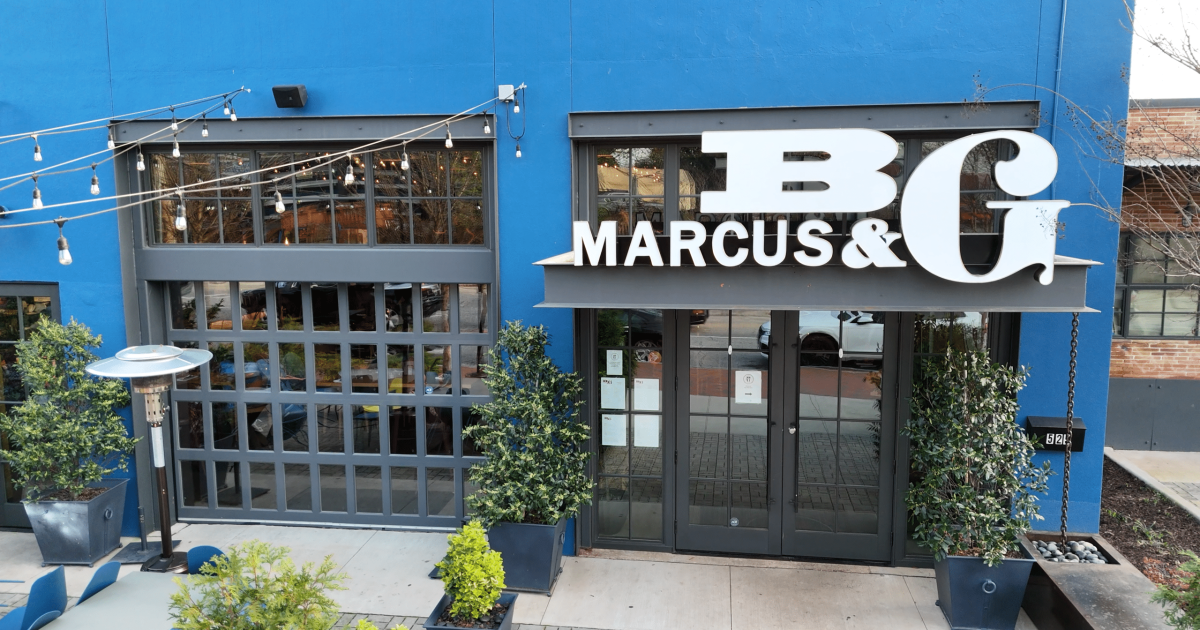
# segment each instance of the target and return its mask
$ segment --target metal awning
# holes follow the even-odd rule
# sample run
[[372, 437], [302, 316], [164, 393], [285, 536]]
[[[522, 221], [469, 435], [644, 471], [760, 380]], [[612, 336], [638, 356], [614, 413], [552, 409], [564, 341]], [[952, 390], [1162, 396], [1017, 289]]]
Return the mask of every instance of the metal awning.
[[1048, 286], [1037, 282], [1033, 267], [996, 282], [977, 284], [954, 283], [935, 276], [914, 264], [900, 268], [853, 269], [835, 264], [818, 267], [785, 266], [769, 267], [750, 266], [730, 267], [574, 266], [574, 255], [570, 252], [534, 263], [544, 267], [545, 299], [538, 307], [566, 308], [765, 309], [909, 311], [1046, 312], [1097, 312], [1085, 306], [1087, 268], [1100, 262], [1055, 255], [1054, 281]]

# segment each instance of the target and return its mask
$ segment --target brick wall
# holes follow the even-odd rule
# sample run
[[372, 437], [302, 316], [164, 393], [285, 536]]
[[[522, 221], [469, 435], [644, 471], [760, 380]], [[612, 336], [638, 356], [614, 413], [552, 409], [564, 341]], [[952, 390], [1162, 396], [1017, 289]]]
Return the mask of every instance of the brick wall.
[[1200, 157], [1200, 107], [1159, 108], [1145, 108], [1131, 107], [1128, 117], [1126, 130], [1127, 144], [1127, 158], [1146, 157], [1164, 158], [1181, 157]]
[[1200, 380], [1200, 340], [1150, 339], [1128, 339], [1114, 338], [1112, 344], [1110, 376], [1114, 378], [1148, 378]]

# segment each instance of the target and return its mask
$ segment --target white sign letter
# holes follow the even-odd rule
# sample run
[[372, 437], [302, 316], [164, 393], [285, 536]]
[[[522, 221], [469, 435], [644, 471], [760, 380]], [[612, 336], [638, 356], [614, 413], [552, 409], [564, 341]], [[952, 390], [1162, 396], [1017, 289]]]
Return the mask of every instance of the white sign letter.
[[833, 247], [828, 241], [813, 233], [828, 234], [832, 232], [832, 228], [827, 222], [819, 220], [810, 220], [801, 223], [797, 231], [797, 241], [804, 248], [816, 250], [818, 254], [814, 256], [800, 250], [794, 253], [794, 259], [802, 265], [812, 267], [824, 265], [832, 259]]
[[586, 252], [590, 266], [598, 266], [601, 255], [604, 255], [604, 266], [616, 266], [616, 258], [617, 238], [616, 233], [617, 223], [613, 221], [601, 221], [596, 237], [592, 237], [591, 229], [589, 223], [585, 221], [575, 221], [573, 225], [573, 240], [574, 266], [584, 266], [584, 253]]
[[786, 256], [787, 250], [788, 220], [781, 219], [777, 221], [776, 250], [771, 256], [767, 256], [765, 249], [766, 236], [765, 231], [765, 221], [756, 219], [753, 223], [753, 242], [752, 247], [754, 260], [761, 266], [776, 266], [783, 262]]
[[896, 232], [889, 232], [887, 223], [880, 219], [868, 218], [857, 221], [851, 228], [851, 239], [844, 244], [842, 251], [843, 264], [851, 268], [860, 269], [872, 264], [878, 267], [904, 267], [908, 263], [899, 259], [889, 248], [892, 242], [900, 238], [900, 234]]
[[932, 274], [951, 281], [967, 283], [987, 283], [1007, 277], [1031, 265], [1039, 265], [1043, 268], [1035, 277], [1045, 286], [1052, 282], [1058, 213], [1070, 203], [1060, 200], [1028, 200], [987, 202], [987, 207], [999, 210], [1009, 209], [1004, 216], [1002, 249], [995, 266], [987, 274], [975, 275], [963, 266], [959, 241], [960, 227], [960, 173], [965, 156], [979, 144], [996, 139], [1006, 139], [1018, 144], [1019, 153], [1013, 160], [997, 162], [995, 169], [996, 183], [1001, 189], [1014, 196], [1030, 196], [1046, 188], [1057, 174], [1057, 156], [1052, 145], [1041, 137], [1028, 132], [1004, 130], [967, 136], [940, 147], [920, 162], [905, 188], [901, 208], [901, 224], [908, 249], [915, 260]]
[[719, 264], [728, 267], [734, 267], [740, 265], [746, 260], [748, 252], [746, 248], [738, 248], [737, 252], [731, 256], [727, 253], [724, 242], [726, 234], [733, 233], [740, 239], [745, 239], [749, 235], [744, 225], [734, 221], [726, 221], [717, 226], [713, 234], [713, 248], [714, 256]]
[[[671, 221], [670, 226], [670, 266], [675, 267], [681, 266], [681, 253], [685, 251], [689, 252], [694, 266], [702, 267], [707, 265], [701, 252], [701, 248], [707, 237], [706, 228], [702, 223], [694, 221]], [[692, 238], [685, 239], [683, 235], [684, 231], [691, 232]]]
[[663, 262], [653, 230], [653, 224], [649, 221], [640, 221], [635, 224], [633, 237], [623, 266], [633, 266], [637, 258], [641, 256], [649, 257], [652, 266], [659, 267], [663, 266]]
[[[702, 191], [701, 196], [701, 211], [705, 213], [798, 213], [831, 211], [857, 213], [871, 212], [889, 204], [897, 196], [894, 179], [878, 170], [890, 164], [897, 154], [897, 142], [884, 133], [867, 129], [812, 129], [808, 130], [708, 131], [702, 133], [702, 152], [727, 154], [727, 183], [725, 191]], [[828, 153], [828, 160], [785, 160], [785, 153]], [[788, 190], [788, 183], [822, 182], [829, 187], [825, 190]]]

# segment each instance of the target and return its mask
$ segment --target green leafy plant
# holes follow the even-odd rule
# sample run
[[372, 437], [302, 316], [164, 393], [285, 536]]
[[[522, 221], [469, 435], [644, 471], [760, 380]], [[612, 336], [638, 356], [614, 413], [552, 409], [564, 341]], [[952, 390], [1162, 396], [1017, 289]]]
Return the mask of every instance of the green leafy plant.
[[1200, 629], [1200, 557], [1190, 551], [1180, 552], [1190, 559], [1180, 566], [1177, 573], [1180, 577], [1178, 589], [1168, 585], [1159, 585], [1151, 600], [1164, 606], [1164, 614], [1167, 624], [1175, 628], [1194, 630]]
[[178, 630], [325, 630], [332, 627], [339, 615], [337, 604], [326, 593], [331, 590], [342, 590], [346, 574], [336, 572], [336, 565], [328, 555], [318, 567], [306, 562], [299, 570], [288, 556], [290, 549], [255, 540], [251, 540], [232, 547], [226, 555], [217, 558], [186, 581], [174, 578], [181, 590], [171, 595], [170, 614]]
[[938, 561], [949, 555], [979, 555], [992, 567], [1019, 549], [1018, 538], [1031, 528], [1031, 520], [1044, 520], [1039, 514], [1035, 493], [1045, 493], [1051, 469], [1048, 461], [1040, 468], [1033, 465], [1034, 444], [1015, 421], [1017, 409], [1016, 395], [1026, 379], [1026, 372], [991, 362], [985, 351], [948, 351], [944, 356], [921, 359], [914, 377], [911, 418], [904, 432], [911, 438], [911, 464], [914, 480], [909, 487], [905, 502], [915, 522], [913, 539], [932, 551]]
[[585, 469], [589, 454], [583, 446], [589, 435], [589, 425], [579, 420], [578, 400], [582, 391], [581, 379], [573, 373], [563, 373], [545, 353], [549, 335], [542, 326], [527, 327], [518, 322], [509, 322], [499, 331], [497, 343], [489, 353], [489, 364], [481, 367], [494, 401], [474, 407], [480, 412], [479, 423], [463, 430], [464, 437], [472, 439], [488, 459], [471, 467], [472, 478], [480, 489], [466, 501], [486, 527], [499, 522], [554, 524], [577, 513], [581, 505], [590, 501], [591, 486]]
[[17, 368], [29, 396], [9, 414], [0, 414], [0, 433], [7, 435], [9, 448], [0, 451], [0, 459], [7, 460], [18, 485], [24, 488], [26, 501], [36, 501], [40, 499], [78, 500], [84, 497], [89, 485], [99, 481], [116, 470], [124, 470], [137, 439], [129, 437], [123, 419], [116, 411], [129, 405], [130, 397], [125, 382], [99, 378], [86, 373], [85, 366], [99, 358], [90, 350], [101, 345], [101, 337], [73, 319], [65, 326], [44, 318], [29, 337], [17, 346]]
[[447, 555], [435, 566], [440, 570], [445, 592], [452, 599], [449, 610], [451, 616], [457, 619], [479, 619], [492, 610], [505, 587], [501, 554], [490, 549], [483, 526], [477, 521], [471, 521], [449, 537], [449, 547]]

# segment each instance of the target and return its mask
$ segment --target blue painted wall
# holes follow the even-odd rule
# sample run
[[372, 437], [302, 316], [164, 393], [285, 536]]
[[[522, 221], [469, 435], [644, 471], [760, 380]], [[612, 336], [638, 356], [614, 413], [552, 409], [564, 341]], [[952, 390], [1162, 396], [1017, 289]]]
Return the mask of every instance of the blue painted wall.
[[[239, 116], [453, 113], [494, 97], [496, 83], [528, 83], [523, 158], [515, 159], [512, 140], [498, 130], [500, 296], [503, 318], [546, 324], [553, 334], [552, 356], [564, 367], [573, 364], [570, 312], [533, 308], [542, 298], [542, 271], [530, 263], [569, 249], [571, 186], [567, 113], [573, 111], [906, 103], [960, 101], [974, 96], [973, 76], [995, 90], [990, 99], [1039, 98], [1046, 113], [1053, 111], [1051, 95], [1034, 85], [1054, 86], [1062, 3], [1051, 0], [984, 4], [964, 0], [918, 1], [767, 2], [563, 2], [523, 0], [469, 0], [333, 5], [310, 0], [239, 4], [234, 16], [216, 14], [210, 2], [50, 1], [9, 6], [7, 35], [0, 39], [0, 135], [107, 116], [249, 86], [254, 91], [236, 100]], [[1076, 413], [1089, 423], [1088, 449], [1073, 462], [1072, 527], [1095, 532], [1097, 525], [1108, 365], [1116, 226], [1083, 206], [1063, 212], [1067, 229], [1058, 251], [1105, 262], [1089, 274], [1089, 304], [1100, 313], [1083, 314]], [[61, 282], [64, 316], [76, 316], [105, 336], [105, 355], [125, 345], [114, 216], [106, 215], [67, 226], [77, 263], [67, 269], [56, 264], [53, 226], [0, 231], [1, 279]], [[1126, 14], [1121, 0], [1099, 0], [1070, 6], [1063, 54], [1062, 93], [1093, 112], [1124, 116], [1128, 91], [1119, 74], [1129, 58], [1130, 36], [1119, 24]], [[1069, 315], [1025, 316], [1020, 355], [1034, 376], [1020, 398], [1025, 413], [1063, 415]], [[1054, 197], [1087, 202], [1094, 181], [1110, 200], [1119, 196], [1120, 172], [1077, 155], [1082, 133], [1060, 116], [1055, 140], [1061, 166]], [[42, 139], [48, 163], [104, 148], [102, 131]], [[302, 111], [276, 110], [268, 87], [288, 83], [306, 83], [311, 101]], [[90, 172], [44, 179], [46, 202], [83, 196]], [[32, 146], [28, 141], [0, 146], [0, 176], [28, 171]], [[0, 192], [0, 205], [27, 208], [31, 186], [24, 184]], [[0, 226], [33, 216], [53, 218], [53, 209], [5, 219]], [[100, 167], [104, 191], [112, 190], [112, 170]], [[127, 515], [126, 532], [136, 531], [135, 520]]]

